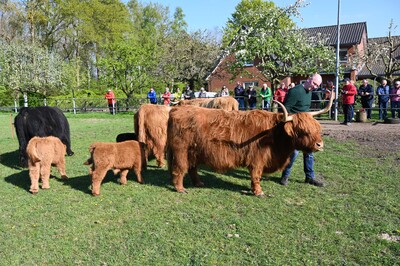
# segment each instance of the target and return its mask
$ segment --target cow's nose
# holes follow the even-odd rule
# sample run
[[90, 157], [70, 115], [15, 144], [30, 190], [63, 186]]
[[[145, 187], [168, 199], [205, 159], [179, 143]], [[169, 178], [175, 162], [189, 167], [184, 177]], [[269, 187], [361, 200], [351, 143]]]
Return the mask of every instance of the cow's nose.
[[317, 142], [316, 145], [316, 150], [319, 151], [323, 151], [323, 145], [324, 147], [323, 142]]

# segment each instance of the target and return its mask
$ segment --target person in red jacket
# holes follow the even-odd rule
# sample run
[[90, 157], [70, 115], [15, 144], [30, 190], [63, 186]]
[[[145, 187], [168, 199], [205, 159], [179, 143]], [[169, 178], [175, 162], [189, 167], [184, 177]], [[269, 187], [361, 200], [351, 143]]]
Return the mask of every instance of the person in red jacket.
[[275, 91], [273, 99], [282, 103], [284, 102], [286, 94], [287, 94], [288, 90], [286, 87], [285, 83], [282, 82], [280, 87]]
[[107, 99], [109, 108], [111, 114], [115, 114], [115, 109], [116, 101], [115, 96], [111, 89], [109, 89], [105, 95], [105, 97], [103, 98]]
[[345, 85], [342, 89], [341, 94], [342, 92], [343, 108], [344, 116], [344, 120], [345, 121], [340, 124], [347, 125], [351, 125], [351, 123], [354, 113], [354, 107], [353, 107], [355, 100], [355, 95], [357, 94], [357, 90], [356, 88], [351, 82], [349, 78], [345, 78]]

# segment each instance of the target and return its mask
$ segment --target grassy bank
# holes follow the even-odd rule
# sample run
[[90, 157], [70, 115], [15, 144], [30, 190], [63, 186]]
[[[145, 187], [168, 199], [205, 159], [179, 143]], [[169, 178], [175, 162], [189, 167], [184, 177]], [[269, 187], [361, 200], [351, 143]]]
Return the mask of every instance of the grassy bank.
[[140, 186], [131, 172], [126, 186], [121, 186], [110, 172], [103, 183], [100, 197], [91, 196], [89, 186], [88, 167], [81, 164], [89, 157], [88, 148], [92, 141], [114, 141], [118, 133], [133, 131], [133, 114], [112, 116], [107, 114], [67, 114], [71, 128], [72, 148], [76, 155], [67, 158], [67, 173], [70, 179], [65, 181], [59, 180], [59, 174], [53, 169], [54, 178], [50, 180], [50, 190], [40, 190], [37, 195], [31, 195], [28, 191], [30, 183], [27, 169], [18, 168], [18, 140], [12, 139], [9, 124], [9, 114], [0, 114], [0, 247], [0, 265], [340, 265], [399, 265], [400, 243], [381, 239], [381, 234], [399, 235], [400, 225], [399, 190], [398, 174], [400, 167], [395, 158], [375, 158], [366, 156], [358, 145], [352, 142], [340, 143], [325, 137], [326, 151], [315, 154], [317, 175], [328, 183], [328, 187], [318, 188], [304, 184], [301, 155], [296, 162], [288, 187], [283, 187], [278, 184], [280, 174], [276, 173], [261, 182], [264, 191], [269, 197], [262, 199], [249, 195], [250, 183], [247, 169], [237, 169], [224, 174], [217, 174], [208, 169], [202, 169], [200, 173], [206, 188], [193, 188], [189, 180], [184, 180], [189, 193], [185, 195], [174, 192], [166, 169], [159, 169], [153, 160], [143, 176], [146, 184]]

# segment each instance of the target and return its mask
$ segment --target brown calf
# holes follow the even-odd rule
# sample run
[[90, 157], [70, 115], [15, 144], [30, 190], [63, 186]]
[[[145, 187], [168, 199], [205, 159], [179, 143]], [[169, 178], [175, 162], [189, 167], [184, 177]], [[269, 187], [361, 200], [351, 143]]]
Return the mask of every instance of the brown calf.
[[100, 186], [108, 170], [113, 169], [114, 174], [120, 172], [120, 183], [124, 186], [127, 182], [127, 174], [130, 169], [134, 170], [139, 183], [144, 183], [141, 174], [143, 167], [146, 163], [144, 147], [138, 142], [133, 140], [119, 142], [121, 143], [96, 142], [92, 144], [89, 149], [91, 156], [83, 165], [91, 165], [89, 171], [92, 181], [92, 194], [96, 196], [100, 195]]
[[49, 181], [51, 169], [51, 165], [56, 166], [58, 171], [61, 175], [61, 179], [67, 179], [65, 168], [65, 163], [66, 145], [63, 144], [59, 138], [51, 136], [47, 137], [33, 137], [29, 142], [26, 150], [28, 158], [29, 175], [31, 180], [31, 185], [29, 191], [34, 194], [38, 193], [39, 189], [39, 181], [40, 175], [42, 182], [42, 189], [50, 189]]

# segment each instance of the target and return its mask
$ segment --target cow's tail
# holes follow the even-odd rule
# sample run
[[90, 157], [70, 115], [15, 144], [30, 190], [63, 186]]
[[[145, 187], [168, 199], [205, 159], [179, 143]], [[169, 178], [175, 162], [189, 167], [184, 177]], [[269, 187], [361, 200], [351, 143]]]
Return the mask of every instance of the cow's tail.
[[90, 158], [86, 160], [83, 164], [84, 165], [92, 165], [94, 161], [93, 160], [93, 153], [95, 149], [95, 145], [92, 144], [89, 148], [90, 156]]
[[145, 131], [144, 121], [145, 123], [144, 111], [139, 109], [135, 114], [134, 117], [134, 124], [135, 132], [137, 135], [138, 141], [142, 143], [147, 143]]
[[34, 163], [40, 162], [41, 160], [41, 159], [37, 153], [37, 146], [38, 142], [33, 139], [33, 141], [30, 141], [27, 146], [27, 153], [31, 162]]

